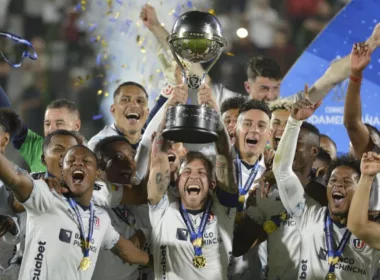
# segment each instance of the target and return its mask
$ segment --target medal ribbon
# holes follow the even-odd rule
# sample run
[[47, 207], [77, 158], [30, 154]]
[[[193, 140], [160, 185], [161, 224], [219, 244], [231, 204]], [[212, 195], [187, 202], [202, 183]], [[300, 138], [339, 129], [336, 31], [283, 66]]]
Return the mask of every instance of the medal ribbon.
[[328, 252], [328, 262], [330, 266], [329, 269], [329, 273], [330, 273], [334, 274], [335, 268], [335, 266], [338, 262], [351, 236], [351, 232], [348, 231], [350, 230], [346, 230], [340, 242], [339, 243], [338, 248], [335, 252], [334, 246], [333, 229], [332, 221], [330, 216], [328, 212], [327, 211], [325, 222], [325, 233], [326, 241]]
[[88, 236], [86, 240], [85, 238], [85, 234], [84, 225], [77, 205], [76, 201], [71, 198], [68, 198], [69, 203], [71, 207], [74, 211], [77, 217], [77, 218], [79, 225], [81, 240], [84, 244], [84, 248], [83, 251], [84, 257], [89, 257], [90, 247], [90, 243], [92, 239], [94, 227], [94, 221], [95, 219], [93, 202], [91, 200], [89, 208], [90, 212], [89, 227]]
[[210, 213], [212, 202], [213, 201], [209, 198], [207, 202], [207, 204], [202, 216], [200, 225], [197, 233], [195, 232], [194, 227], [191, 221], [188, 213], [184, 207], [182, 203], [180, 203], [180, 212], [188, 229], [190, 233], [190, 240], [193, 245], [195, 254], [197, 256], [202, 256], [203, 235]]
[[237, 157], [235, 161], [234, 160], [237, 173], [238, 181], [239, 195], [245, 195], [247, 194], [255, 179], [259, 170], [259, 158], [256, 162], [253, 168], [252, 168], [248, 178], [246, 182], [243, 187], [242, 179], [242, 175], [241, 160], [239, 156], [239, 154], [237, 154]]

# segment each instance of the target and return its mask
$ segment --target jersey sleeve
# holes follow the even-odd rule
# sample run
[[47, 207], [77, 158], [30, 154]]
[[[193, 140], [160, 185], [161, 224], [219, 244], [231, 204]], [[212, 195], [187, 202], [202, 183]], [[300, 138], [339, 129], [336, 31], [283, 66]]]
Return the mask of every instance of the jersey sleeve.
[[149, 204], [149, 216], [151, 223], [152, 228], [154, 229], [156, 224], [157, 225], [160, 222], [169, 207], [170, 203], [170, 201], [168, 195], [169, 194], [165, 194], [159, 202], [155, 205], [153, 205]]
[[293, 173], [292, 167], [296, 149], [298, 137], [302, 123], [302, 121], [295, 120], [290, 116], [276, 153], [273, 165], [273, 173], [274, 173], [281, 200], [287, 212], [292, 215], [297, 216], [302, 215], [305, 204], [305, 194], [303, 186], [294, 172]]
[[40, 215], [44, 213], [49, 210], [49, 208], [53, 205], [54, 195], [53, 195], [45, 181], [41, 180], [32, 180], [33, 182], [33, 189], [31, 194], [29, 198], [23, 203], [22, 204], [25, 208], [28, 213], [35, 215]]
[[122, 186], [118, 186], [110, 183], [108, 182], [101, 181], [97, 181], [94, 190], [93, 195], [93, 199], [95, 204], [100, 207], [107, 208], [114, 208], [120, 205], [124, 192]]
[[19, 151], [21, 155], [28, 165], [32, 173], [33, 172], [39, 172], [46, 171], [46, 166], [43, 165], [41, 161], [41, 156], [43, 153], [43, 137], [40, 136], [33, 132], [32, 130], [28, 129], [28, 132], [25, 140], [19, 150]]
[[114, 228], [111, 223], [111, 221], [108, 215], [107, 216], [108, 222], [108, 226], [105, 232], [105, 234], [102, 241], [101, 247], [106, 250], [108, 250], [112, 249], [119, 240], [120, 239], [120, 235]]

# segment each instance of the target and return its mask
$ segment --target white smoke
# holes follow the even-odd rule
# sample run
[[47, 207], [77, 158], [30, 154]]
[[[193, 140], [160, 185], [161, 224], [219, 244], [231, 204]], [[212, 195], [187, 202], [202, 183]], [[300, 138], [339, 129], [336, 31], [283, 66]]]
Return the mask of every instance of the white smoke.
[[[109, 108], [113, 101], [112, 94], [119, 84], [126, 81], [133, 81], [142, 84], [146, 89], [150, 97], [149, 106], [152, 107], [159, 92], [160, 81], [164, 78], [157, 60], [157, 55], [159, 50], [159, 46], [154, 37], [150, 32], [143, 24], [139, 17], [142, 6], [148, 2], [137, 0], [93, 0], [83, 1], [76, 7], [81, 10], [83, 15], [80, 22], [81, 28], [87, 30], [88, 36], [97, 52], [96, 61], [97, 64], [108, 65], [106, 90], [101, 94], [105, 95], [102, 104], [102, 110], [106, 123], [112, 123], [113, 119], [109, 112]], [[207, 0], [188, 1], [186, 0], [154, 0], [147, 3], [155, 7], [158, 18], [165, 28], [170, 31], [174, 22], [181, 14], [190, 10], [200, 9], [205, 10], [209, 9], [211, 1]]]

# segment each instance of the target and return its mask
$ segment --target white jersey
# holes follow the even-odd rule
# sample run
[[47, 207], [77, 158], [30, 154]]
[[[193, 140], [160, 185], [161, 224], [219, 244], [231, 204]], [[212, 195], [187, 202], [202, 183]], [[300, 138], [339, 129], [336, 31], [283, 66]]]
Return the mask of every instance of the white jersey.
[[[150, 206], [149, 210], [152, 227], [152, 240], [153, 250], [155, 279], [165, 279], [169, 280], [178, 279], [196, 279], [219, 280], [227, 279], [227, 269], [232, 252], [232, 244], [233, 228], [235, 216], [235, 209], [228, 208], [221, 205], [216, 195], [211, 196], [213, 201], [208, 221], [203, 236], [204, 244], [202, 250], [207, 262], [206, 266], [202, 268], [197, 268], [193, 266], [194, 249], [190, 241], [190, 234], [179, 210], [179, 205], [178, 200], [171, 201], [166, 194], [157, 205]], [[188, 214], [196, 232], [200, 224], [203, 213], [195, 215]]]
[[[78, 270], [83, 254], [81, 247], [80, 232], [76, 214], [71, 208], [66, 198], [57, 194], [55, 191], [51, 191], [47, 185], [43, 180], [33, 180], [33, 190], [27, 201], [23, 203], [27, 213], [25, 251], [21, 267], [19, 279], [22, 280], [28, 279], [51, 280], [90, 280], [92, 276], [100, 248], [109, 249], [113, 248], [120, 236], [113, 228], [107, 213], [101, 208], [94, 206], [95, 214], [94, 232], [91, 242], [90, 256], [91, 263], [90, 268], [86, 271]], [[89, 229], [89, 219], [90, 215], [89, 211], [78, 207], [83, 223], [86, 237]]]
[[[124, 238], [128, 239], [135, 234], [138, 229], [142, 230], [147, 240], [146, 250], [149, 250], [151, 228], [149, 218], [149, 209], [147, 204], [136, 206], [121, 206], [120, 204], [123, 194], [123, 188], [99, 181], [96, 182], [100, 189], [95, 190], [93, 195], [95, 204], [104, 208], [110, 216], [112, 225]], [[92, 279], [93, 280], [102, 280], [106, 279], [111, 280], [135, 280], [139, 277], [141, 270], [140, 266], [125, 263], [117, 256], [110, 251], [101, 249], [99, 253], [98, 259]]]
[[120, 135], [120, 134], [113, 123], [112, 125], [107, 125], [98, 133], [90, 139], [87, 145], [91, 150], [94, 150], [97, 143], [101, 140], [107, 137]]
[[[236, 280], [240, 279], [244, 280], [255, 279], [264, 279], [264, 271], [267, 265], [267, 245], [265, 241], [259, 245], [251, 249], [245, 254], [241, 256], [237, 257], [233, 257], [231, 261], [231, 265], [229, 269], [229, 280]], [[252, 169], [248, 167], [242, 163], [240, 163], [242, 174], [242, 185], [244, 186], [248, 179]], [[258, 172], [254, 180], [259, 179], [266, 170], [263, 154], [259, 159], [259, 167]], [[246, 202], [249, 196], [249, 192], [245, 196], [245, 201], [243, 209], [246, 209]], [[243, 216], [243, 212], [238, 209], [237, 217]], [[253, 184], [249, 188], [251, 191], [257, 184]], [[233, 151], [233, 158], [236, 158], [236, 153], [234, 148]]]
[[[327, 249], [324, 228], [325, 219], [328, 209], [305, 195], [304, 188], [292, 169], [292, 163], [294, 158], [298, 136], [302, 122], [295, 120], [290, 117], [276, 153], [273, 169], [282, 203], [289, 214], [292, 215], [301, 237], [301, 246], [300, 253], [298, 279], [306, 280], [323, 279], [327, 275], [329, 268], [327, 260]], [[378, 251], [370, 248], [355, 236], [351, 236], [349, 241], [343, 252], [339, 262], [335, 267], [335, 272], [338, 279], [351, 280], [358, 279], [372, 279], [380, 259], [380, 255]], [[335, 244], [339, 244], [345, 230], [333, 225], [333, 234]]]

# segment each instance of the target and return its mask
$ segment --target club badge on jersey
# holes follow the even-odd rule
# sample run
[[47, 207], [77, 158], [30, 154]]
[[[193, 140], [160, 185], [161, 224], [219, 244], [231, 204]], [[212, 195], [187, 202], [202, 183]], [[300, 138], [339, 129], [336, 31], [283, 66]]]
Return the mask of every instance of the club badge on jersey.
[[209, 221], [210, 212], [212, 204], [212, 199], [208, 198], [207, 204], [202, 216], [200, 225], [196, 234], [194, 227], [191, 221], [188, 213], [180, 201], [180, 212], [188, 230], [190, 233], [190, 240], [192, 244], [194, 249], [194, 253], [193, 264], [196, 268], [202, 268], [206, 266], [207, 262], [206, 258], [203, 256], [202, 252], [203, 240], [203, 236], [206, 226], [208, 219]]

